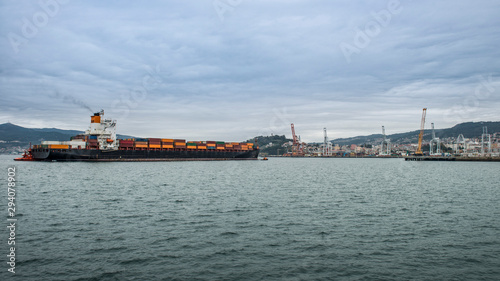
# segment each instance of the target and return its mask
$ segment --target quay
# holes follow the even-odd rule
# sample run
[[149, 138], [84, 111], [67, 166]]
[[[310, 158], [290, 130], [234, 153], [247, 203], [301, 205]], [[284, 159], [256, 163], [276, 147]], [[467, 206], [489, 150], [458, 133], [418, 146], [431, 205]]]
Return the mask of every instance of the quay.
[[452, 156], [451, 156], [406, 156], [404, 157], [405, 161], [479, 161], [496, 162], [500, 162], [500, 157], [483, 156], [475, 157]]

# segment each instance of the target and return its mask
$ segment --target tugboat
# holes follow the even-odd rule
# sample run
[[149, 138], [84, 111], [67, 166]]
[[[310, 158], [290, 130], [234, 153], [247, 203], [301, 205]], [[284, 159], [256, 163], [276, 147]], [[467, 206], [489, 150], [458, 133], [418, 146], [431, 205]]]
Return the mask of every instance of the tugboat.
[[30, 148], [27, 150], [25, 150], [21, 157], [13, 159], [16, 161], [35, 161], [31, 152], [31, 142], [30, 144]]

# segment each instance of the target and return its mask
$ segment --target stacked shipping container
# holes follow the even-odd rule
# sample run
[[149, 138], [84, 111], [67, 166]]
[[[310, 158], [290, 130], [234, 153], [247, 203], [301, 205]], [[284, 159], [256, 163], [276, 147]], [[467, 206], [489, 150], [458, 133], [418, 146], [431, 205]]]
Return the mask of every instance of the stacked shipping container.
[[[159, 139], [155, 138], [143, 139], [138, 138], [136, 139], [122, 139], [118, 140], [119, 150], [183, 150], [187, 149], [192, 150], [214, 150], [245, 151], [254, 149], [254, 143], [229, 143], [217, 141], [187, 141], [183, 139]], [[60, 149], [99, 149], [99, 143], [96, 136], [90, 136], [86, 137], [82, 136], [77, 136], [66, 142], [52, 141], [45, 141], [39, 146], [43, 148]]]
[[174, 139], [163, 139], [161, 140], [162, 144], [162, 148], [165, 149], [174, 149]]
[[161, 139], [153, 138], [149, 138], [149, 148], [152, 149], [161, 149], [162, 147], [161, 143]]
[[174, 139], [174, 143], [176, 150], [177, 148], [181, 149], [186, 148], [186, 140], [180, 139]]
[[88, 137], [87, 144], [87, 148], [90, 149], [99, 149], [99, 144], [97, 138], [97, 136], [92, 136], [92, 135]]
[[122, 150], [133, 150], [134, 148], [134, 140], [130, 139], [126, 139], [122, 140], [119, 140], [119, 149]]

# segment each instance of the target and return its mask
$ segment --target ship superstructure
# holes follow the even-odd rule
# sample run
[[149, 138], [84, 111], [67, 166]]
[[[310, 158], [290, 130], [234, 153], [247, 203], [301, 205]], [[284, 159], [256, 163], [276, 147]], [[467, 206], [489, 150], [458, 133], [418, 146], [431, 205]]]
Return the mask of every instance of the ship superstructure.
[[108, 119], [103, 118], [104, 114], [104, 110], [102, 110], [98, 113], [95, 113], [91, 118], [91, 123], [89, 129], [86, 130], [84, 136], [89, 136], [89, 140], [96, 139], [99, 149], [104, 150], [117, 150], [119, 146], [116, 137], [116, 120]]

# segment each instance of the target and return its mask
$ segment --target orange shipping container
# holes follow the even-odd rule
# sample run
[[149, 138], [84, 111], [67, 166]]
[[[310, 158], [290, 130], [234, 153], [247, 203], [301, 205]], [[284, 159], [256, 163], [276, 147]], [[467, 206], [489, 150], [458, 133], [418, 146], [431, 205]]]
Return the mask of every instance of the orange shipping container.
[[161, 145], [159, 144], [150, 144], [149, 147], [152, 148], [161, 148]]
[[173, 143], [174, 141], [174, 139], [161, 139], [162, 143], [163, 142]]
[[164, 145], [166, 144], [162, 145], [162, 148], [174, 148], [174, 145]]
[[140, 148], [148, 148], [148, 145], [146, 144], [138, 144], [136, 143], [135, 147]]
[[202, 145], [198, 145], [198, 149], [206, 150], [208, 148], [206, 146]]
[[49, 145], [49, 148], [54, 149], [69, 149], [69, 145]]

